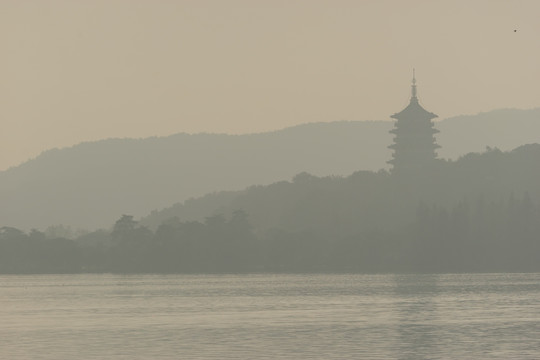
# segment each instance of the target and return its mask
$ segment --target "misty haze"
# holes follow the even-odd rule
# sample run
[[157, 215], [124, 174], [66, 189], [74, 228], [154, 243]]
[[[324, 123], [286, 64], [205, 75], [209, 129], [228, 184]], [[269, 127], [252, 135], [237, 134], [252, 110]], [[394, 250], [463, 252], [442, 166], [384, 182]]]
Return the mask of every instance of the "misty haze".
[[0, 3], [1, 40], [6, 44], [0, 95], [3, 100], [0, 170], [0, 358], [19, 359], [163, 358], [172, 359], [339, 359], [344, 358], [449, 359], [453, 358], [532, 359], [540, 357], [540, 93], [538, 3], [475, 0], [440, 3], [421, 1], [263, 1], [79, 2], [10, 0]]

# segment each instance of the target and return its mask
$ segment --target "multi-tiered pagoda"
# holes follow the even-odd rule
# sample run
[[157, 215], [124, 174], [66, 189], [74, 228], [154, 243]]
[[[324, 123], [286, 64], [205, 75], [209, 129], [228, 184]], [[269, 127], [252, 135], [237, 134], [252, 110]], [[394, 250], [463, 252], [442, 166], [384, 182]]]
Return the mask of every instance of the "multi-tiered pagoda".
[[390, 116], [397, 120], [394, 127], [390, 132], [395, 135], [394, 140], [394, 144], [388, 147], [394, 150], [393, 157], [388, 163], [393, 165], [392, 173], [414, 173], [415, 171], [423, 169], [435, 162], [436, 156], [436, 149], [440, 147], [436, 144], [434, 135], [439, 131], [434, 128], [433, 119], [438, 116], [427, 111], [420, 105], [417, 97], [416, 80], [413, 70], [412, 90], [410, 102], [408, 106], [400, 112]]

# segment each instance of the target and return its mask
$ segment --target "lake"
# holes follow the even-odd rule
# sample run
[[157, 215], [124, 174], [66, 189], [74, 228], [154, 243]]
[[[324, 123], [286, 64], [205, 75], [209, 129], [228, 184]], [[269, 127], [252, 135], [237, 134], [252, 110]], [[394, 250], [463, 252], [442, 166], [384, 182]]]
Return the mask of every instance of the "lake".
[[82, 275], [0, 275], [0, 359], [7, 359], [536, 359], [540, 358], [540, 274], [366, 275], [347, 274], [331, 275], [316, 274], [194, 275], [133, 275], [86, 274]]

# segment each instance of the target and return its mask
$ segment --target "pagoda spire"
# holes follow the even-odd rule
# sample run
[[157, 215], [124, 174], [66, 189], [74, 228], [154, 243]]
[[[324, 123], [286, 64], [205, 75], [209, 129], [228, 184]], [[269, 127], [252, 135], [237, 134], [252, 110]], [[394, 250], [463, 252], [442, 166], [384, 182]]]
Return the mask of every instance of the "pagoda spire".
[[413, 75], [412, 82], [411, 95], [412, 99], [417, 99], [417, 92], [416, 81], [415, 74], [415, 70], [413, 67]]

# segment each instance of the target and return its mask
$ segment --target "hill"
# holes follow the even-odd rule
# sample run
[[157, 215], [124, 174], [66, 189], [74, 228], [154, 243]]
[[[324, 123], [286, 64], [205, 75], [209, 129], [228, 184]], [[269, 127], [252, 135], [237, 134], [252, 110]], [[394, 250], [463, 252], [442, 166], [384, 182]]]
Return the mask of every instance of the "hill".
[[475, 206], [478, 201], [488, 204], [507, 200], [511, 197], [521, 197], [526, 194], [532, 201], [540, 202], [540, 144], [523, 145], [507, 153], [493, 148], [483, 153], [470, 153], [454, 161], [440, 160], [438, 164], [413, 179], [396, 177], [385, 171], [374, 172], [358, 171], [346, 177], [318, 177], [305, 173], [298, 174], [290, 181], [281, 181], [265, 186], [252, 186], [242, 191], [215, 193], [174, 205], [160, 211], [154, 211], [148, 216], [141, 219], [141, 224], [154, 230], [170, 218], [176, 217], [184, 221], [203, 221], [206, 217], [221, 214], [229, 216], [239, 209], [248, 213], [255, 229], [263, 232], [275, 228], [291, 231], [311, 231], [318, 234], [329, 232], [335, 236], [337, 230], [341, 235], [363, 231], [368, 228], [385, 229], [413, 221], [417, 207], [421, 202], [427, 206], [450, 208], [465, 200]]
[[[291, 179], [295, 174], [306, 172], [316, 176], [347, 175], [359, 170], [378, 170], [385, 167], [391, 153], [386, 147], [393, 141], [388, 131], [393, 127], [392, 122], [354, 122], [350, 121], [303, 125], [267, 133], [243, 135], [205, 134], [178, 134], [166, 137], [139, 139], [113, 139], [84, 143], [69, 148], [49, 150], [19, 166], [0, 172], [0, 224], [26, 229], [33, 227], [42, 229], [53, 224], [61, 224], [90, 229], [111, 226], [111, 220], [124, 213], [139, 217], [154, 209], [161, 209], [174, 203], [220, 190], [239, 190], [253, 184], [265, 185], [284, 179]], [[463, 116], [440, 121], [436, 125], [442, 132], [436, 137], [442, 148], [439, 152], [441, 157], [454, 159], [471, 151], [479, 151], [489, 146], [506, 150], [525, 143], [540, 142], [540, 109], [528, 110], [502, 110], [471, 116]]]
[[253, 186], [243, 191], [216, 193], [153, 214], [139, 222], [128, 215], [120, 216], [111, 230], [99, 230], [71, 240], [37, 231], [26, 233], [15, 228], [0, 227], [0, 273], [116, 272], [159, 273], [328, 272], [427, 272], [538, 272], [540, 268], [540, 144], [530, 144], [508, 152], [492, 149], [481, 154], [471, 153], [455, 161], [439, 160], [415, 172], [397, 173], [360, 171], [346, 177], [318, 177], [304, 173], [295, 176], [293, 181], [283, 181], [264, 186]]

